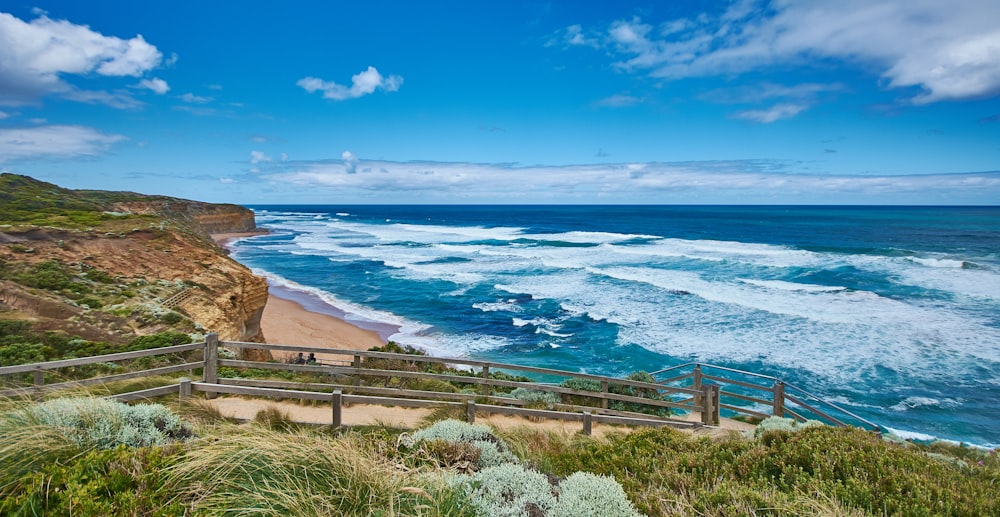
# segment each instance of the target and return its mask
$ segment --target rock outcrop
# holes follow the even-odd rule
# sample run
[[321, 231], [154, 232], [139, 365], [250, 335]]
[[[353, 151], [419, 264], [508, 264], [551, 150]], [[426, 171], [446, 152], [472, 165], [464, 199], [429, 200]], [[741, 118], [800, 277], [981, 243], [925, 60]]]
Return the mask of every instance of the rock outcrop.
[[[209, 237], [213, 233], [249, 232], [256, 229], [252, 211], [236, 205], [219, 205], [162, 197], [127, 193], [67, 190], [22, 176], [0, 174], [0, 198], [8, 207], [0, 209], [0, 316], [32, 320], [41, 329], [62, 330], [88, 339], [122, 343], [135, 336], [171, 330], [218, 333], [222, 340], [264, 342], [259, 322], [268, 296], [267, 282], [233, 259]], [[63, 283], [50, 283], [44, 275], [64, 275]], [[74, 211], [69, 216], [59, 213], [59, 206], [73, 205]]]

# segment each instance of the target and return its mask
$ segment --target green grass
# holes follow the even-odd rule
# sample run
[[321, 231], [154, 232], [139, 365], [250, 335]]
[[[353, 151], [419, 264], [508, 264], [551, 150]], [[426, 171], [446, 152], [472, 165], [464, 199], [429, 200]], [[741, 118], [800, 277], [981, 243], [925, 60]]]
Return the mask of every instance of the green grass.
[[[257, 422], [234, 425], [198, 399], [168, 405], [194, 428], [194, 439], [160, 446], [103, 448], [75, 441], [43, 421], [0, 428], [0, 515], [69, 515], [112, 515], [282, 515], [305, 516], [352, 515], [411, 516], [475, 515], [477, 505], [470, 501], [478, 476], [459, 477], [455, 469], [469, 467], [463, 452], [403, 444], [407, 435], [379, 426], [330, 432], [327, 427], [294, 425], [281, 413], [260, 415]], [[528, 468], [546, 475], [553, 487], [559, 487], [577, 471], [605, 477], [583, 476], [573, 508], [595, 505], [608, 498], [588, 499], [598, 490], [613, 490], [611, 479], [621, 485], [628, 500], [644, 515], [734, 516], [739, 515], [970, 515], [999, 515], [1000, 505], [995, 495], [1000, 484], [1000, 463], [995, 452], [938, 444], [931, 446], [891, 443], [872, 433], [854, 429], [811, 427], [796, 432], [768, 431], [757, 437], [699, 437], [667, 429], [639, 430], [598, 439], [525, 427], [508, 431], [493, 431]], [[1, 422], [12, 422], [8, 416], [35, 403], [23, 400], [0, 403]]]

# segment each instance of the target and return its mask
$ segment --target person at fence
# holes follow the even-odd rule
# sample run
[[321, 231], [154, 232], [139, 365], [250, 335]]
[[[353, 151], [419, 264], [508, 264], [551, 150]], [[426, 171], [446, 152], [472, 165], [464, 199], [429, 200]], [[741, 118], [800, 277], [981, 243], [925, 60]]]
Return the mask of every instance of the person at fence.
[[[294, 364], [305, 364], [305, 360], [303, 356], [303, 353], [299, 353], [297, 357], [294, 362]], [[312, 356], [312, 354], [309, 355]]]
[[314, 353], [309, 353], [309, 355], [306, 361], [307, 364], [314, 364], [318, 361], [317, 360]]

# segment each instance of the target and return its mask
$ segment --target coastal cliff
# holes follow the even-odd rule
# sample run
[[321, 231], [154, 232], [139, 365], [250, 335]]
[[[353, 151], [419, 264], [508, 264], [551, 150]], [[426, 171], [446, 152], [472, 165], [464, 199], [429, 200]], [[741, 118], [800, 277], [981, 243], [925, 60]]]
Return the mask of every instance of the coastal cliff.
[[133, 193], [68, 190], [24, 176], [3, 173], [0, 177], [0, 318], [30, 321], [37, 330], [63, 332], [86, 339], [121, 343], [137, 336], [169, 331], [196, 333], [216, 332], [222, 340], [264, 342], [259, 322], [268, 296], [267, 281], [232, 259], [210, 238], [213, 233], [254, 231], [255, 225], [252, 211], [236, 205], [222, 205]]

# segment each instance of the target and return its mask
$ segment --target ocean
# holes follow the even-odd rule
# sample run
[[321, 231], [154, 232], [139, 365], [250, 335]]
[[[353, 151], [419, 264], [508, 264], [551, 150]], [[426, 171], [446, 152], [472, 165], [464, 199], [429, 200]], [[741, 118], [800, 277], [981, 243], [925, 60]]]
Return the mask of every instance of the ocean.
[[582, 206], [253, 206], [258, 224], [272, 233], [233, 242], [233, 257], [268, 278], [274, 292], [380, 333], [387, 339], [420, 347], [435, 355], [457, 356], [615, 376], [698, 361], [775, 376], [844, 407], [903, 436], [918, 439], [945, 439], [992, 447], [1000, 446], [1000, 207]]

